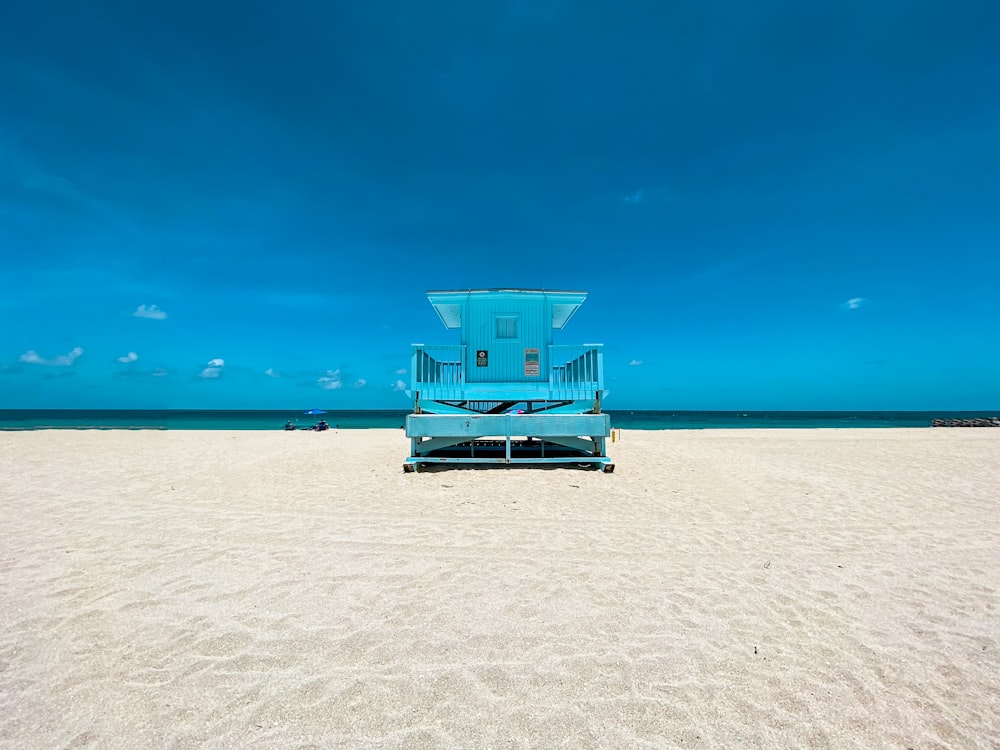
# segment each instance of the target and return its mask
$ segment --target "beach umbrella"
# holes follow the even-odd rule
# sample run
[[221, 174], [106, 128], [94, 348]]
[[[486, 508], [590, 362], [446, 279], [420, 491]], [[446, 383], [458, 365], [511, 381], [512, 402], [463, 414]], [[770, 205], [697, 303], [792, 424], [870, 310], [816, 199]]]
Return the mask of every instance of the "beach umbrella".
[[326, 414], [327, 412], [323, 410], [319, 409], [311, 409], [304, 412], [305, 415], [317, 415]]

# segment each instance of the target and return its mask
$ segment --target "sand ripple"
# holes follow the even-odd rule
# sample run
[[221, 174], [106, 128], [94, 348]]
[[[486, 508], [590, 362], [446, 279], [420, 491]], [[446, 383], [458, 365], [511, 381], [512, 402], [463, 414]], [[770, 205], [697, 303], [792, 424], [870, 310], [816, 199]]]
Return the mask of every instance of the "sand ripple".
[[0, 434], [0, 459], [6, 470], [0, 494], [0, 744], [9, 747], [671, 747], [1000, 748], [1000, 554], [1000, 439], [988, 431], [812, 430], [629, 433], [614, 447], [616, 474], [569, 470], [458, 470], [402, 474], [407, 444], [398, 431], [322, 433], [45, 432]]

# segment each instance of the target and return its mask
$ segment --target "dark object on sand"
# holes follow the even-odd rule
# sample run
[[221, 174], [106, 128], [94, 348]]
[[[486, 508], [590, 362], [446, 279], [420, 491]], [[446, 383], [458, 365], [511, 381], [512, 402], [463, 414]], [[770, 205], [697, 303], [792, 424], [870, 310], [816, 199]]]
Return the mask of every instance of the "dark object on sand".
[[991, 418], [951, 419], [950, 420], [940, 419], [935, 419], [931, 422], [933, 427], [1000, 427], [1000, 417], [993, 417]]

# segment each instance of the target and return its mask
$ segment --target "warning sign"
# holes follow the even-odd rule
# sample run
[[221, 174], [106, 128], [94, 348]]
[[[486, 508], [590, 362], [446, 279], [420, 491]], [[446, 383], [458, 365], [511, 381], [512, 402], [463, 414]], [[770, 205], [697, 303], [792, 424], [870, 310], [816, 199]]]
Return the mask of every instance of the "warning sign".
[[535, 348], [526, 348], [524, 351], [524, 375], [528, 377], [536, 377], [540, 375], [540, 360], [539, 349]]
[[488, 350], [477, 350], [476, 355], [476, 363], [477, 367], [488, 367]]

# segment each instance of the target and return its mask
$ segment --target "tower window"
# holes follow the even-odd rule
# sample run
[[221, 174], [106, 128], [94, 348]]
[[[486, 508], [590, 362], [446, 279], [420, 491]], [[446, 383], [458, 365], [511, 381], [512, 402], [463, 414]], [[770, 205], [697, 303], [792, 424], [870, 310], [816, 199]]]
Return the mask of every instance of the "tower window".
[[517, 328], [517, 316], [496, 316], [496, 339], [515, 339], [518, 337]]

